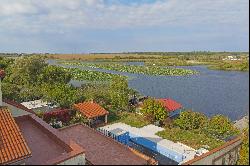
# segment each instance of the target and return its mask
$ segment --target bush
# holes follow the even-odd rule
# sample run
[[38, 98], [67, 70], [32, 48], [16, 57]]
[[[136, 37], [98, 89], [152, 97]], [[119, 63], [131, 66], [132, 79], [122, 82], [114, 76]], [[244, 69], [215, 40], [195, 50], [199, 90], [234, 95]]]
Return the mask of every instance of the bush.
[[42, 119], [43, 119], [44, 113], [43, 111], [37, 111], [36, 113], [36, 117], [37, 116]]
[[86, 118], [83, 116], [82, 115], [79, 111], [74, 111], [75, 113], [71, 119], [69, 123], [71, 126], [71, 124], [82, 123], [87, 123], [88, 122]]
[[239, 132], [234, 126], [232, 122], [226, 117], [222, 115], [217, 115], [215, 116], [214, 116], [210, 119], [208, 124], [205, 130], [208, 134], [214, 137], [221, 139], [225, 139], [227, 137], [235, 135], [239, 133]]
[[181, 129], [188, 130], [200, 129], [206, 126], [208, 121], [207, 117], [203, 114], [198, 112], [189, 111], [185, 111], [180, 114], [180, 116], [175, 120], [174, 121], [174, 125], [175, 125], [181, 128]]
[[62, 110], [61, 110], [49, 112], [44, 113], [43, 118], [43, 120], [47, 122], [48, 123], [52, 122], [54, 118], [55, 119], [58, 121], [62, 121], [64, 123], [68, 123], [71, 119], [72, 114], [70, 110], [66, 109]]
[[150, 121], [152, 122], [153, 121], [161, 121], [165, 120], [165, 119], [167, 116], [167, 112], [160, 102], [155, 100], [151, 98], [147, 99], [146, 99], [143, 104], [141, 111], [146, 118]]
[[237, 165], [249, 165], [249, 128], [245, 128], [247, 129], [244, 129], [242, 136], [243, 141], [241, 149], [239, 153], [240, 153], [240, 157], [238, 161], [237, 160]]

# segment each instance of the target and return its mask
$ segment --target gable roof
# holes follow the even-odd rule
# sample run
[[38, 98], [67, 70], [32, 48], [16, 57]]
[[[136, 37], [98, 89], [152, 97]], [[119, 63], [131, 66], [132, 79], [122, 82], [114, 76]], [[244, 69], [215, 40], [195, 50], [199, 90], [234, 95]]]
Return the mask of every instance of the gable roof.
[[21, 132], [14, 119], [9, 111], [7, 107], [0, 107], [0, 165], [3, 164], [10, 164], [26, 158], [31, 156], [31, 152]]
[[36, 113], [30, 109], [29, 109], [20, 103], [17, 102], [12, 100], [4, 99], [3, 98], [3, 102], [4, 102], [15, 107], [28, 112], [34, 114]]
[[172, 99], [168, 98], [164, 99], [157, 99], [157, 101], [160, 101], [167, 110], [171, 112], [172, 111], [174, 111], [183, 107], [181, 104]]
[[84, 102], [82, 103], [74, 104], [74, 108], [81, 112], [84, 115], [88, 118], [92, 118], [102, 116], [110, 113], [107, 111], [102, 107], [98, 104], [97, 103], [89, 102]]

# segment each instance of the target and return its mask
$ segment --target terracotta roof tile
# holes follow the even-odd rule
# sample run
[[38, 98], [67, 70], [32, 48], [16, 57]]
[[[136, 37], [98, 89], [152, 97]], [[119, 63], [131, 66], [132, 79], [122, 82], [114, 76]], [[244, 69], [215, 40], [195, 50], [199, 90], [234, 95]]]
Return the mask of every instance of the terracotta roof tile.
[[98, 104], [97, 103], [89, 102], [84, 102], [82, 103], [74, 104], [74, 108], [78, 110], [88, 118], [92, 118], [105, 115], [110, 113], [107, 111], [102, 107]]
[[165, 108], [169, 111], [174, 111], [178, 109], [182, 108], [182, 105], [174, 100], [169, 98], [165, 98], [167, 99], [156, 99], [161, 102]]
[[12, 116], [7, 107], [0, 107], [0, 164], [8, 164], [31, 156], [31, 152], [29, 148], [26, 143], [26, 142], [21, 133], [20, 130]]

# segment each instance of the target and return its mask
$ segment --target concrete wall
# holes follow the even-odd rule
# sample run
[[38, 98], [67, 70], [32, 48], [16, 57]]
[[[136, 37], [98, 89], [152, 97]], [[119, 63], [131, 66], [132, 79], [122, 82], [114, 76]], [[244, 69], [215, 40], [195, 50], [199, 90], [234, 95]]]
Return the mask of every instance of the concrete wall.
[[32, 114], [28, 112], [18, 108], [12, 105], [8, 104], [4, 102], [3, 101], [3, 106], [7, 106], [11, 112], [11, 113], [13, 117], [17, 117], [25, 115], [27, 115]]
[[[237, 140], [237, 141], [230, 144], [229, 145], [218, 150], [213, 152], [209, 152], [203, 155], [205, 156], [201, 158], [197, 157], [196, 161], [187, 164], [192, 165], [234, 165], [237, 161], [239, 156], [239, 152], [242, 141], [243, 140]], [[188, 163], [184, 164], [185, 165]]]
[[79, 155], [74, 157], [59, 164], [57, 165], [85, 165], [86, 163], [85, 158], [85, 154], [81, 154]]

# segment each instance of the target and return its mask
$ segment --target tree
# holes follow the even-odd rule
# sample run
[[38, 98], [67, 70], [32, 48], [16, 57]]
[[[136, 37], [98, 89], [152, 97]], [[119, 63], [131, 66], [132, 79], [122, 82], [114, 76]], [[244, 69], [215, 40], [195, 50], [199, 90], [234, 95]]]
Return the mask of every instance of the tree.
[[51, 66], [47, 66], [42, 70], [40, 75], [39, 76], [39, 81], [45, 83], [43, 82], [52, 84], [57, 83], [68, 83], [71, 79], [71, 74], [64, 69], [63, 67], [55, 66], [49, 65]]
[[14, 59], [10, 58], [0, 57], [0, 69], [5, 69], [9, 66], [14, 62]]
[[40, 88], [42, 88], [43, 98], [44, 100], [57, 103], [63, 108], [69, 108], [75, 103], [79, 102], [83, 100], [82, 95], [78, 93], [78, 90], [74, 88], [67, 84], [52, 84], [54, 85], [49, 84], [45, 84]]
[[38, 78], [41, 72], [47, 65], [42, 57], [36, 56], [29, 56], [31, 57], [27, 57], [17, 58], [13, 64], [9, 67], [9, 75], [6, 76], [5, 81], [8, 82], [13, 83], [17, 85], [23, 85], [21, 86], [29, 85], [33, 85], [38, 83]]
[[146, 116], [151, 122], [156, 121], [162, 121], [166, 119], [167, 115], [168, 115], [166, 110], [159, 101], [157, 101], [151, 98], [148, 98], [148, 99], [144, 101], [141, 111], [145, 117]]
[[109, 85], [103, 84], [92, 83], [90, 84], [86, 84], [82, 85], [81, 89], [80, 90], [84, 96], [86, 100], [93, 100], [98, 103], [105, 106], [105, 105], [109, 105], [111, 101], [110, 100], [109, 89]]
[[2, 85], [2, 91], [4, 98], [5, 98], [16, 101], [20, 102], [21, 100], [20, 95], [19, 97], [20, 88], [15, 84], [7, 83], [3, 81], [1, 87]]
[[226, 117], [222, 115], [215, 115], [217, 116], [213, 116], [209, 121], [207, 126], [205, 130], [206, 130], [207, 133], [214, 137], [222, 139], [226, 139], [225, 138], [239, 133], [239, 132], [234, 126], [232, 122]]
[[208, 120], [206, 116], [204, 114], [197, 112], [189, 111], [185, 111], [180, 114], [180, 116], [175, 120], [174, 121], [174, 125], [175, 125], [181, 128], [181, 129], [188, 130], [200, 129], [206, 126]]
[[112, 107], [116, 109], [127, 110], [128, 108], [129, 97], [128, 93], [129, 93], [128, 83], [126, 79], [118, 76], [112, 79], [110, 85], [110, 95], [111, 103]]

